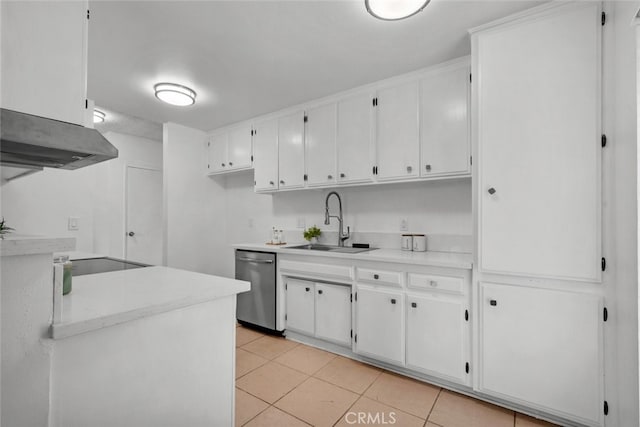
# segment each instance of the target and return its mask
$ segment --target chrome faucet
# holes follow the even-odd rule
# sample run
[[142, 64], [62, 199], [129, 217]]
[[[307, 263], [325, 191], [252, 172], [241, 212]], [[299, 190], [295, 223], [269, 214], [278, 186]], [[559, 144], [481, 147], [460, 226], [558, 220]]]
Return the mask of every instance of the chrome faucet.
[[[338, 246], [343, 247], [345, 240], [349, 239], [350, 235], [350, 227], [347, 227], [347, 231], [345, 235], [343, 225], [343, 219], [341, 198], [337, 192], [332, 191], [326, 196], [325, 207], [325, 225], [330, 225], [330, 218], [337, 218], [339, 222], [338, 241]], [[331, 195], [335, 195], [338, 200], [339, 206], [339, 216], [330, 215], [329, 210], [329, 199]]]

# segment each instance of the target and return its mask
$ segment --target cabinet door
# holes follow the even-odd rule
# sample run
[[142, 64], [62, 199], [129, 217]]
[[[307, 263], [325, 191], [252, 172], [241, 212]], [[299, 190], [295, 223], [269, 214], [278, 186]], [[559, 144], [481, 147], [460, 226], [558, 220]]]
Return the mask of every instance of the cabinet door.
[[306, 114], [307, 118], [306, 125], [305, 141], [306, 151], [306, 163], [307, 185], [312, 186], [330, 185], [336, 183], [336, 104], [334, 103], [308, 110]]
[[418, 108], [418, 82], [412, 82], [401, 85], [383, 89], [377, 92], [376, 146], [377, 168], [376, 178], [380, 180], [417, 177], [419, 173]]
[[417, 295], [413, 294], [407, 296], [407, 367], [426, 372], [431, 375], [438, 376], [451, 381], [467, 384], [469, 380], [469, 375], [466, 371], [466, 367], [470, 360], [467, 342], [469, 338], [467, 322], [465, 318], [466, 305], [463, 300], [437, 296]]
[[421, 175], [425, 177], [434, 176], [469, 173], [470, 162], [468, 120], [469, 67], [466, 65], [460, 68], [446, 70], [431, 75], [420, 82], [420, 107]]
[[296, 113], [280, 118], [278, 126], [278, 135], [279, 147], [278, 151], [279, 161], [279, 189], [303, 187], [305, 170], [304, 159], [304, 112], [296, 112]]
[[223, 134], [214, 135], [209, 138], [208, 149], [208, 169], [210, 173], [221, 172], [228, 169], [227, 158], [227, 153], [228, 133], [221, 133]]
[[351, 287], [317, 283], [315, 284], [316, 300], [316, 325], [315, 334], [317, 338], [332, 341], [347, 346], [351, 346]]
[[286, 285], [286, 328], [310, 335], [314, 335], [314, 283], [307, 281], [292, 279], [288, 279]]
[[337, 133], [336, 137], [337, 151], [337, 175], [338, 183], [368, 182], [373, 180], [372, 166], [374, 161], [373, 156], [372, 134], [373, 130], [373, 110], [372, 101], [374, 94], [367, 92], [354, 95], [339, 101], [337, 105]]
[[357, 326], [356, 349], [357, 353], [399, 365], [404, 365], [404, 298], [402, 293], [359, 285], [357, 290], [356, 309], [356, 322]]
[[87, 1], [23, 2], [1, 2], [2, 54], [2, 108], [18, 111], [84, 126], [87, 78]]
[[599, 298], [592, 295], [487, 283], [481, 283], [479, 300], [481, 321], [480, 325], [480, 391], [553, 412], [583, 419], [586, 425], [600, 420], [602, 412], [602, 388], [603, 372], [601, 354], [601, 303]]
[[574, 280], [601, 281], [601, 202], [601, 165], [600, 49], [601, 43], [600, 2], [577, 2], [535, 16], [524, 24], [495, 29], [487, 34], [479, 33], [474, 37], [474, 54], [478, 59], [473, 81], [478, 104], [477, 131], [479, 177], [477, 187], [477, 198], [479, 217], [479, 267], [481, 271]]
[[251, 168], [252, 164], [251, 158], [252, 154], [252, 128], [250, 124], [247, 124], [231, 129], [228, 134], [228, 154], [227, 156], [229, 169], [244, 169]]
[[255, 127], [253, 139], [254, 165], [254, 169], [255, 191], [266, 191], [278, 189], [278, 125], [277, 120], [270, 120], [257, 124]]

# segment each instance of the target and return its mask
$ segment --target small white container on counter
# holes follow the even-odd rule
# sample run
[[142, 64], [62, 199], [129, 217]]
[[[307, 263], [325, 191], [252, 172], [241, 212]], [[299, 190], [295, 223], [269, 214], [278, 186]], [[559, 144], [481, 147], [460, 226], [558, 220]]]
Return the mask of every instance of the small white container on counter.
[[412, 251], [413, 249], [413, 235], [409, 234], [403, 234], [401, 237], [401, 249], [405, 251]]
[[414, 234], [413, 237], [412, 235], [413, 239], [412, 245], [413, 251], [421, 252], [425, 252], [426, 250], [426, 236], [423, 234]]

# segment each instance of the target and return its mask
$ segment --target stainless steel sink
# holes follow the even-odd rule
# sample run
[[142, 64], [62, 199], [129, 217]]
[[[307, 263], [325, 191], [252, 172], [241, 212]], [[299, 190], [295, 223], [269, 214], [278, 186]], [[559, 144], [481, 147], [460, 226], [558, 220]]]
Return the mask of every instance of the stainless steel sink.
[[331, 245], [315, 244], [303, 244], [305, 245], [291, 246], [286, 249], [298, 249], [307, 250], [322, 251], [342, 253], [358, 253], [365, 252], [377, 249], [378, 248], [363, 248], [343, 247]]

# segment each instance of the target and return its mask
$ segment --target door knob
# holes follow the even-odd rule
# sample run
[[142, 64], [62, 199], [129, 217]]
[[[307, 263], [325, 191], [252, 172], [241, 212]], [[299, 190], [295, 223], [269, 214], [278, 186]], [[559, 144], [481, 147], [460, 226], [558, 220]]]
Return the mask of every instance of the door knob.
[[488, 193], [491, 195], [495, 194], [496, 192], [495, 188], [492, 187], [488, 189]]
[[323, 294], [323, 290], [318, 290], [318, 294]]
[[431, 172], [429, 171], [431, 171], [431, 166], [432, 165], [429, 164], [425, 165], [426, 172], [427, 171]]
[[310, 290], [309, 286], [308, 288], [307, 286], [305, 289], [306, 292], [309, 292]]
[[340, 173], [340, 178], [345, 178], [346, 175], [344, 173]]
[[392, 299], [390, 300], [391, 304], [396, 304], [396, 299]]
[[135, 232], [131, 231], [129, 233], [128, 231], [128, 236], [133, 237], [135, 234]]

